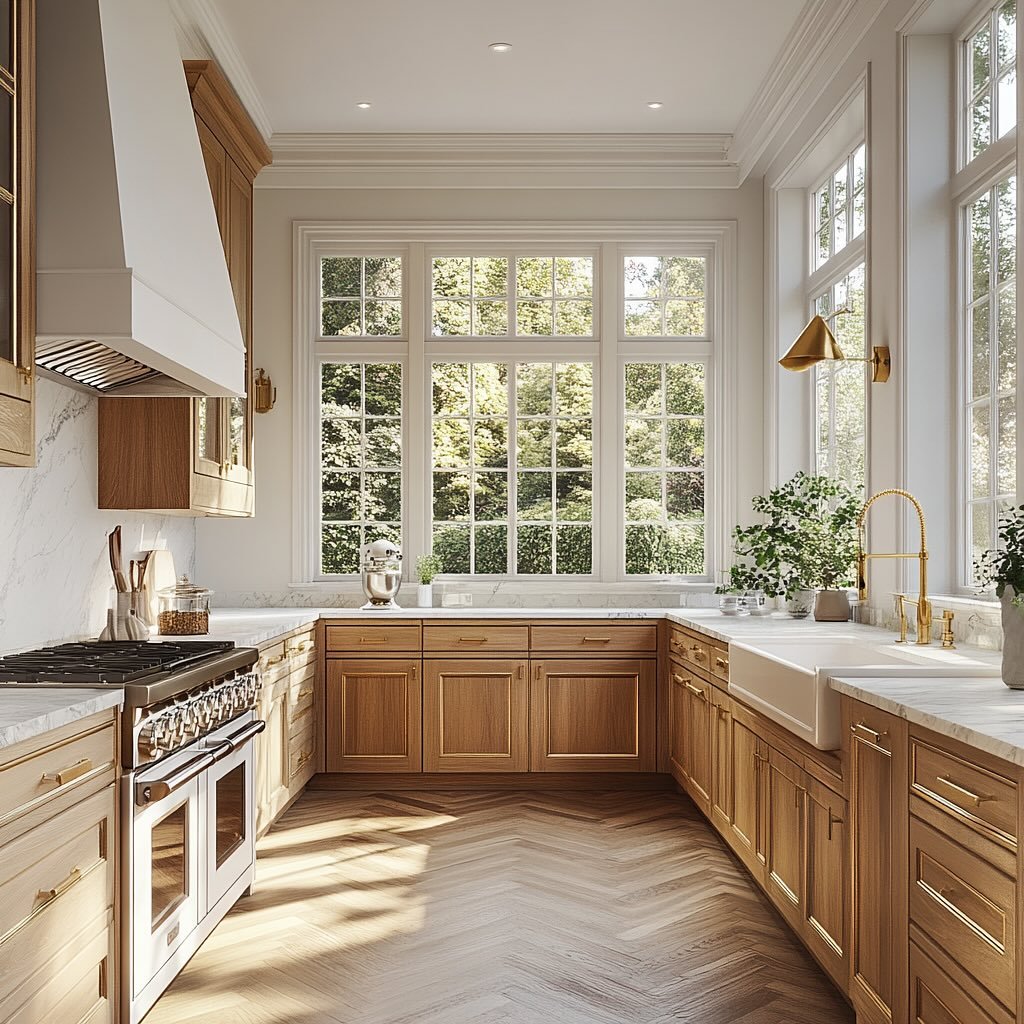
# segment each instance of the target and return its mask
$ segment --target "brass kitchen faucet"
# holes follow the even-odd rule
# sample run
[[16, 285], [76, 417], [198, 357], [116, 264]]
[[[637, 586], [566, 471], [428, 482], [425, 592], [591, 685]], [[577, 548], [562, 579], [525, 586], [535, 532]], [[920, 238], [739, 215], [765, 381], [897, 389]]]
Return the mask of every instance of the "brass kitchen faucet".
[[[901, 640], [905, 641], [906, 631], [905, 603], [916, 604], [917, 645], [928, 645], [931, 641], [932, 612], [931, 605], [927, 598], [927, 562], [928, 558], [925, 519], [922, 507], [914, 496], [902, 489], [886, 489], [871, 495], [863, 506], [857, 520], [858, 536], [858, 554], [857, 558], [859, 599], [864, 602], [867, 598], [867, 561], [872, 558], [915, 559], [919, 561], [919, 593], [917, 601], [911, 601], [901, 594], [898, 603], [901, 622]], [[920, 527], [920, 553], [870, 553], [866, 551], [865, 525], [869, 508], [880, 498], [889, 495], [901, 496], [913, 505], [917, 513]]]

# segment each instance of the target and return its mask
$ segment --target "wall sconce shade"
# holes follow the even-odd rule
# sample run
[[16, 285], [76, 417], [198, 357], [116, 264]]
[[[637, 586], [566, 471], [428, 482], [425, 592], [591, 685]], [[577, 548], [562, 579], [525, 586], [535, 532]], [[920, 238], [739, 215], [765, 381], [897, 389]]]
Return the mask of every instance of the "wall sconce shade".
[[266, 413], [272, 410], [276, 402], [277, 389], [273, 385], [271, 379], [262, 368], [258, 368], [256, 377], [253, 386], [253, 408], [256, 413]]
[[[891, 355], [889, 346], [874, 346], [872, 358], [845, 357], [825, 319], [816, 314], [801, 333], [789, 350], [778, 362], [783, 368], [796, 372], [806, 371], [820, 362], [833, 360], [842, 361], [859, 361], [872, 364], [872, 382], [882, 383], [889, 379], [891, 368]], [[850, 310], [840, 310], [828, 319], [850, 312]]]

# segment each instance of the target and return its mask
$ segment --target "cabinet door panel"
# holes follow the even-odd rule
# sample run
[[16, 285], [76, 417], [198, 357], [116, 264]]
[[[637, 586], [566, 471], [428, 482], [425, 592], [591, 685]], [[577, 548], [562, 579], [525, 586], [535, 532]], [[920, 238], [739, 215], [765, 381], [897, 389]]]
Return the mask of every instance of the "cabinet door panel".
[[525, 660], [491, 659], [471, 660], [426, 660], [424, 667], [424, 769], [431, 772], [486, 771], [528, 771], [529, 752], [527, 664]]
[[416, 772], [421, 770], [421, 692], [419, 662], [409, 659], [329, 659], [327, 666], [327, 771], [383, 772]]
[[687, 756], [686, 733], [686, 721], [688, 692], [685, 685], [686, 677], [670, 666], [669, 681], [668, 722], [668, 743], [670, 770], [677, 783], [685, 789], [687, 778], [686, 760]]
[[749, 715], [735, 707], [731, 720], [731, 740], [730, 753], [732, 764], [730, 776], [732, 817], [727, 837], [732, 847], [753, 874], [763, 883], [765, 862], [765, 854], [762, 793], [765, 756]]
[[848, 984], [847, 897], [848, 893], [846, 864], [847, 858], [846, 802], [812, 779], [807, 779], [805, 810], [806, 829], [805, 914], [805, 940], [844, 992]]
[[[251, 392], [251, 368], [250, 361], [252, 312], [251, 308], [252, 246], [252, 182], [230, 158], [227, 163], [226, 204], [227, 208], [225, 250], [232, 288], [246, 350], [246, 391]], [[251, 466], [251, 412], [247, 397], [225, 399], [225, 451], [226, 475], [241, 482], [249, 482]]]
[[537, 771], [653, 771], [655, 758], [655, 715], [656, 661], [643, 659], [554, 660], [534, 661], [530, 701], [532, 769]]
[[732, 738], [732, 706], [728, 697], [713, 690], [713, 702], [711, 708], [711, 783], [710, 802], [711, 820], [723, 835], [727, 835], [731, 827], [733, 813], [732, 760], [731, 746]]
[[712, 718], [711, 687], [698, 678], [685, 678], [687, 701], [686, 707], [687, 725], [687, 791], [698, 806], [705, 814], [710, 815], [710, 801], [712, 762]]
[[801, 772], [797, 766], [775, 750], [771, 750], [768, 764], [769, 780], [769, 795], [768, 821], [769, 825], [767, 886], [769, 894], [784, 915], [799, 930], [804, 905], [803, 864], [803, 837], [804, 791], [801, 785]]

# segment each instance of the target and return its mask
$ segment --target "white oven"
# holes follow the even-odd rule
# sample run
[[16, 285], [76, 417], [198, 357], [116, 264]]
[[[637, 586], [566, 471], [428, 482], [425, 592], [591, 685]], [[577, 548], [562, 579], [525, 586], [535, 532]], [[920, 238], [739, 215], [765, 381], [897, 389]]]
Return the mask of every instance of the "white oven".
[[123, 1020], [128, 1024], [137, 1024], [240, 895], [251, 888], [255, 863], [255, 814], [254, 737], [266, 727], [250, 710], [155, 764], [124, 775], [125, 821], [131, 824], [124, 848], [125, 937], [126, 969]]

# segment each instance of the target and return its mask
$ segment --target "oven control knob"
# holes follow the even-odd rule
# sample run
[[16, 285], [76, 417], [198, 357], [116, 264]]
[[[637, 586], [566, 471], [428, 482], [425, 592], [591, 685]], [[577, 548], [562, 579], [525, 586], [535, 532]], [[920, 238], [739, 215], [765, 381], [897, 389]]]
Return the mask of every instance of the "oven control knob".
[[139, 739], [139, 750], [145, 756], [151, 757], [160, 752], [166, 737], [159, 719], [154, 719], [147, 723], [140, 732]]

